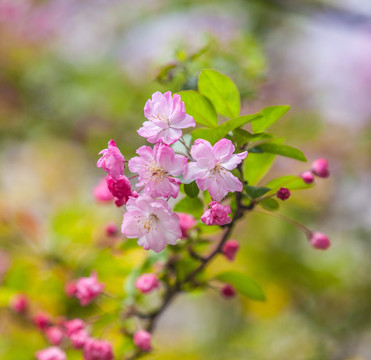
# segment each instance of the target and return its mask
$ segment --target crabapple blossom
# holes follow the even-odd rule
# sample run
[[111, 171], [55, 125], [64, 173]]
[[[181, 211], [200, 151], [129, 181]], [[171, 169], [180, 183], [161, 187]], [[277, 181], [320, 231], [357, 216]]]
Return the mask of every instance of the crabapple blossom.
[[92, 272], [91, 277], [85, 277], [79, 278], [76, 282], [76, 296], [80, 301], [81, 306], [85, 306], [93, 301], [96, 297], [100, 295], [104, 287], [104, 284], [98, 282], [97, 276], [96, 272]]
[[83, 320], [77, 318], [65, 322], [64, 324], [66, 331], [67, 336], [69, 337], [74, 333], [79, 331], [85, 328], [85, 324]]
[[143, 137], [147, 138], [147, 141], [153, 144], [157, 143], [161, 139], [164, 144], [171, 145], [181, 137], [183, 128], [195, 127], [195, 122], [192, 116], [186, 114], [184, 103], [181, 100], [180, 95], [176, 94], [172, 96], [170, 91], [163, 94], [159, 92], [155, 92], [150, 100], [147, 101], [144, 108], [144, 114], [148, 121], [144, 122], [142, 127], [138, 130], [138, 134]]
[[97, 167], [101, 168], [109, 174], [113, 179], [117, 181], [120, 176], [124, 174], [124, 162], [125, 160], [123, 155], [122, 155], [115, 142], [111, 139], [108, 143], [108, 149], [104, 149], [98, 154], [103, 156], [97, 161]]
[[172, 212], [168, 204], [165, 200], [160, 198], [155, 200], [147, 193], [137, 198], [130, 197], [126, 205], [127, 211], [124, 215], [121, 231], [127, 238], [138, 238], [138, 245], [142, 246], [145, 250], [151, 249], [158, 253], [164, 249], [167, 243], [175, 246], [177, 239], [181, 238], [181, 230], [179, 224], [179, 216]]
[[158, 288], [159, 284], [159, 282], [157, 276], [149, 273], [150, 274], [143, 274], [139, 276], [135, 283], [135, 287], [141, 292], [144, 293], [148, 293], [152, 291], [157, 288]]
[[69, 336], [70, 342], [71, 340], [72, 346], [76, 349], [82, 349], [85, 345], [87, 341], [89, 338], [89, 334], [84, 330], [80, 330], [73, 333]]
[[135, 172], [139, 174], [137, 187], [145, 186], [145, 192], [150, 194], [154, 197], [167, 197], [171, 196], [175, 198], [178, 196], [180, 180], [173, 177], [183, 174], [184, 167], [188, 160], [184, 156], [175, 154], [174, 150], [169, 146], [160, 142], [152, 148], [148, 146], [142, 146], [137, 151], [138, 157], [130, 158], [128, 165], [131, 172]]
[[229, 284], [225, 284], [220, 290], [221, 295], [226, 298], [232, 298], [236, 295], [236, 291], [233, 286]]
[[136, 332], [135, 333], [133, 337], [134, 344], [143, 351], [149, 351], [152, 349], [151, 342], [151, 334], [148, 332], [144, 330], [140, 330]]
[[61, 343], [64, 334], [62, 329], [58, 326], [50, 326], [52, 327], [48, 327], [45, 331], [45, 334], [49, 341], [52, 345], [58, 345]]
[[222, 249], [222, 251], [224, 255], [229, 261], [233, 261], [239, 249], [239, 243], [235, 240], [228, 240], [224, 245]]
[[327, 159], [320, 158], [313, 161], [312, 166], [312, 170], [315, 175], [322, 178], [326, 178], [329, 177], [330, 173], [329, 172]]
[[287, 200], [290, 196], [291, 194], [289, 189], [281, 187], [278, 191], [277, 193], [277, 197], [281, 200]]
[[201, 221], [207, 225], [223, 225], [227, 224], [231, 222], [231, 218], [228, 216], [231, 212], [231, 209], [229, 205], [225, 206], [224, 206], [219, 203], [215, 201], [212, 201], [209, 205], [210, 209], [206, 210], [202, 216], [201, 217]]
[[103, 203], [107, 202], [111, 202], [114, 198], [111, 192], [108, 187], [107, 183], [106, 178], [104, 178], [100, 180], [100, 182], [94, 187], [93, 191], [93, 195], [96, 201], [99, 202]]
[[36, 356], [37, 360], [67, 360], [66, 354], [58, 347], [53, 346], [39, 351], [35, 354]]
[[180, 226], [182, 234], [182, 238], [186, 238], [188, 235], [188, 230], [192, 228], [192, 227], [196, 225], [196, 221], [193, 216], [190, 215], [185, 213], [178, 213], [178, 215], [180, 219]]
[[310, 184], [314, 182], [314, 176], [312, 172], [310, 171], [306, 171], [304, 172], [300, 175], [304, 182], [308, 184]]
[[240, 180], [229, 171], [232, 170], [245, 159], [247, 155], [247, 151], [238, 154], [234, 154], [235, 148], [231, 141], [227, 139], [222, 139], [213, 146], [207, 141], [202, 139], [197, 139], [191, 149], [191, 154], [195, 161], [187, 164], [184, 171], [184, 179], [189, 180], [195, 180], [200, 190], [208, 190], [213, 200], [220, 202], [229, 192], [241, 192], [243, 187]]
[[21, 313], [26, 311], [28, 307], [28, 299], [26, 295], [22, 294], [17, 294], [11, 299], [10, 303], [10, 307], [13, 311], [17, 313]]
[[76, 282], [74, 281], [70, 281], [65, 284], [65, 289], [64, 287], [65, 292], [68, 297], [74, 297], [76, 294]]
[[34, 325], [40, 329], [40, 330], [44, 330], [47, 326], [49, 326], [51, 322], [50, 320], [50, 316], [44, 313], [39, 312], [33, 317], [33, 321]]
[[331, 244], [329, 238], [324, 234], [320, 232], [313, 232], [310, 238], [311, 245], [315, 248], [318, 249], [325, 250], [330, 247]]
[[114, 356], [113, 355], [112, 348], [110, 343], [106, 341], [89, 338], [90, 339], [87, 339], [84, 346], [83, 355], [85, 360], [112, 360]]

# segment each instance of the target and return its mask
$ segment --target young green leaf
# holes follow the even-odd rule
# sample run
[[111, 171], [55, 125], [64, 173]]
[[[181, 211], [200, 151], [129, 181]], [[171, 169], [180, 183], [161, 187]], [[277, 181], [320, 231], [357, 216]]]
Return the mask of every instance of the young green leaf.
[[232, 118], [238, 116], [240, 111], [240, 94], [234, 82], [227, 76], [217, 71], [209, 69], [204, 69], [199, 76], [198, 86], [199, 92], [210, 100], [219, 114]]
[[265, 209], [271, 211], [275, 211], [279, 209], [279, 204], [275, 199], [271, 198], [267, 198], [263, 200], [258, 203]]
[[249, 185], [253, 185], [258, 183], [266, 174], [269, 170], [273, 164], [275, 158], [275, 154], [266, 154], [252, 153], [250, 151], [243, 163], [243, 172], [244, 178], [248, 183]]
[[191, 198], [195, 198], [197, 197], [199, 193], [199, 189], [195, 181], [192, 182], [188, 184], [184, 184], [184, 190], [187, 195]]
[[236, 142], [238, 146], [241, 146], [249, 142], [255, 142], [259, 141], [266, 140], [268, 141], [273, 139], [273, 136], [269, 134], [265, 133], [257, 134], [252, 134], [249, 132], [243, 129], [238, 128], [234, 130], [233, 131], [233, 135]]
[[262, 196], [270, 191], [270, 188], [266, 187], [259, 187], [246, 185], [245, 184], [244, 189], [249, 196], [254, 199], [255, 199]]
[[283, 176], [272, 180], [267, 183], [266, 186], [272, 189], [270, 190], [272, 191], [276, 191], [280, 189], [278, 188], [284, 187], [289, 189], [290, 190], [297, 190], [313, 188], [314, 184], [309, 184], [305, 183], [301, 177], [293, 175], [286, 175], [288, 176]]
[[190, 214], [197, 218], [200, 218], [203, 213], [203, 205], [202, 201], [198, 198], [194, 198], [186, 197], [182, 199], [176, 204], [175, 203], [174, 210], [176, 212], [181, 212]]
[[275, 154], [295, 159], [301, 161], [306, 162], [307, 160], [304, 154], [300, 150], [290, 146], [279, 144], [270, 143], [266, 143], [256, 147], [256, 148], [261, 149], [264, 153], [268, 153]]
[[231, 272], [225, 272], [220, 274], [215, 277], [216, 279], [225, 283], [231, 284], [240, 294], [245, 296], [253, 300], [261, 301], [265, 301], [266, 299], [265, 295], [260, 286], [248, 276], [242, 273], [230, 271]]
[[252, 124], [252, 128], [254, 133], [259, 133], [264, 131], [270, 126], [273, 124], [285, 114], [287, 113], [290, 108], [290, 106], [282, 105], [284, 106], [273, 106], [265, 108], [259, 113], [262, 114], [262, 118]]
[[193, 90], [179, 91], [178, 93], [185, 105], [186, 112], [193, 117], [197, 124], [202, 125], [213, 128], [217, 126], [217, 114], [212, 104], [207, 98], [196, 91]]

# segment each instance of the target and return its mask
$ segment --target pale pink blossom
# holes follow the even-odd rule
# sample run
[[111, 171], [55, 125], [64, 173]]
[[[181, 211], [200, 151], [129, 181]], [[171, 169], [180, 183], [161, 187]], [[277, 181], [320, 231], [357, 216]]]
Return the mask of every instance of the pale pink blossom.
[[193, 227], [196, 225], [196, 221], [193, 216], [190, 215], [185, 213], [178, 213], [178, 215], [180, 219], [180, 226], [182, 234], [182, 238], [186, 238], [188, 235], [188, 231]]
[[85, 306], [90, 303], [98, 296], [99, 296], [104, 288], [104, 284], [98, 282], [97, 276], [96, 272], [92, 272], [91, 277], [85, 277], [79, 278], [76, 282], [76, 297], [79, 299], [82, 306]]
[[64, 322], [64, 324], [66, 331], [67, 336], [69, 337], [74, 333], [84, 329], [85, 328], [85, 324], [84, 321], [78, 318], [77, 318], [75, 319], [74, 319]]
[[329, 167], [327, 160], [322, 158], [320, 158], [313, 161], [312, 166], [312, 170], [315, 175], [322, 178], [326, 178], [330, 175], [328, 167]]
[[133, 337], [134, 344], [143, 351], [149, 351], [152, 349], [151, 342], [151, 334], [148, 332], [144, 330], [140, 330], [136, 332], [135, 333]]
[[59, 345], [62, 341], [64, 334], [62, 328], [58, 326], [50, 326], [52, 327], [48, 327], [45, 331], [45, 334], [49, 341], [52, 345]]
[[108, 149], [104, 149], [98, 154], [103, 156], [97, 161], [97, 167], [101, 168], [109, 174], [113, 179], [117, 181], [121, 175], [124, 175], [124, 163], [125, 159], [116, 145], [116, 143], [111, 139], [108, 143]]
[[85, 345], [84, 344], [83, 356], [85, 360], [111, 360], [114, 358], [112, 350], [112, 347], [110, 343], [106, 341], [89, 338], [88, 340], [87, 338]]
[[28, 298], [26, 295], [22, 294], [17, 294], [11, 299], [10, 304], [10, 306], [13, 311], [17, 313], [21, 313], [26, 311], [28, 307]]
[[148, 146], [142, 146], [137, 151], [138, 157], [130, 158], [128, 165], [131, 172], [135, 172], [139, 174], [137, 187], [145, 186], [145, 191], [155, 197], [164, 196], [162, 197], [167, 197], [171, 196], [175, 198], [178, 196], [180, 180], [174, 177], [183, 174], [184, 167], [188, 160], [183, 156], [175, 154], [174, 150], [169, 146], [159, 142], [152, 148]]
[[239, 243], [235, 240], [228, 240], [224, 245], [222, 249], [222, 251], [225, 256], [229, 261], [233, 261], [239, 249]]
[[324, 234], [320, 232], [315, 232], [311, 234], [310, 240], [311, 244], [314, 248], [322, 250], [325, 250], [330, 247], [331, 244], [329, 238]]
[[314, 182], [314, 176], [312, 172], [313, 171], [306, 171], [304, 172], [300, 175], [304, 182], [308, 184], [310, 184]]
[[208, 190], [213, 200], [220, 202], [229, 192], [242, 191], [243, 186], [240, 180], [229, 171], [232, 170], [245, 159], [247, 155], [247, 151], [238, 154], [234, 154], [235, 148], [231, 141], [227, 139], [222, 139], [213, 146], [207, 141], [202, 139], [197, 139], [191, 149], [191, 154], [195, 161], [187, 164], [184, 171], [184, 179], [189, 180], [195, 180], [198, 186], [201, 191]]
[[181, 232], [179, 224], [179, 219], [178, 215], [172, 212], [168, 204], [165, 200], [160, 198], [155, 200], [147, 193], [137, 198], [130, 197], [126, 205], [127, 211], [124, 215], [121, 231], [127, 238], [138, 238], [138, 244], [146, 250], [151, 249], [158, 253], [164, 249], [167, 243], [175, 246], [177, 239], [181, 238]]
[[35, 355], [36, 355], [37, 360], [67, 360], [66, 354], [58, 347], [52, 346], [54, 347], [50, 347], [37, 352]]
[[183, 128], [195, 127], [195, 122], [192, 116], [186, 114], [184, 103], [181, 100], [180, 95], [176, 94], [172, 96], [170, 91], [164, 93], [156, 92], [152, 95], [152, 99], [147, 101], [144, 108], [144, 115], [149, 120], [144, 122], [142, 127], [138, 130], [138, 134], [143, 137], [147, 138], [147, 141], [154, 144], [161, 140], [167, 145], [171, 145], [181, 137]]
[[231, 222], [231, 219], [228, 215], [231, 213], [231, 209], [229, 205], [225, 206], [224, 206], [217, 202], [216, 201], [212, 201], [209, 205], [210, 208], [204, 212], [204, 213], [201, 217], [201, 221], [207, 225], [223, 225], [227, 224]]
[[104, 178], [100, 180], [100, 182], [94, 187], [93, 191], [93, 195], [96, 201], [99, 202], [103, 203], [107, 202], [111, 202], [114, 198], [108, 187], [107, 183], [106, 178]]
[[159, 287], [159, 282], [157, 276], [154, 274], [149, 273], [147, 274], [143, 274], [137, 278], [136, 283], [135, 281], [135, 286], [140, 292], [145, 293], [149, 293]]

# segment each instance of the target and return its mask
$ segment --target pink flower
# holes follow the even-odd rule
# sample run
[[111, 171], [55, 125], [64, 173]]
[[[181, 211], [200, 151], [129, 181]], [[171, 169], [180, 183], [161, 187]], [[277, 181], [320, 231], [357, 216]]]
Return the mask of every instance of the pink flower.
[[179, 219], [178, 215], [172, 212], [167, 202], [163, 199], [158, 199], [154, 200], [150, 195], [145, 194], [135, 199], [130, 197], [126, 205], [127, 211], [124, 215], [121, 231], [127, 238], [138, 238], [138, 245], [142, 246], [145, 250], [151, 249], [158, 253], [164, 249], [167, 244], [175, 245], [177, 240], [181, 237], [181, 232], [179, 224]]
[[71, 334], [69, 338], [72, 344], [75, 349], [82, 349], [85, 345], [87, 341], [89, 338], [89, 334], [84, 330], [80, 330]]
[[11, 309], [15, 312], [18, 313], [26, 312], [26, 311], [28, 307], [28, 299], [26, 295], [22, 294], [17, 294], [11, 299], [10, 304]]
[[287, 200], [290, 196], [291, 194], [289, 189], [281, 187], [278, 191], [277, 193], [277, 197], [281, 200]]
[[76, 282], [74, 281], [70, 281], [65, 284], [65, 292], [68, 297], [74, 297], [76, 294]]
[[327, 160], [326, 160], [322, 158], [318, 158], [320, 159], [316, 159], [312, 164], [312, 170], [315, 175], [322, 178], [326, 178], [329, 177], [330, 173], [329, 174], [328, 164]]
[[37, 352], [35, 355], [36, 355], [37, 360], [67, 360], [66, 354], [59, 348], [54, 346], [52, 347], [50, 347]]
[[131, 172], [135, 172], [139, 174], [138, 182], [136, 186], [139, 187], [145, 186], [145, 191], [155, 197], [164, 196], [162, 197], [167, 197], [171, 196], [175, 198], [178, 196], [180, 180], [173, 177], [182, 175], [184, 167], [188, 160], [183, 156], [175, 154], [173, 149], [169, 146], [159, 142], [152, 148], [148, 146], [143, 146], [138, 149], [137, 154], [141, 157], [135, 157], [129, 160], [129, 164], [128, 165]]
[[225, 284], [220, 290], [221, 295], [226, 298], [232, 298], [236, 295], [236, 291], [233, 286], [229, 284]]
[[134, 344], [139, 348], [144, 351], [149, 351], [152, 349], [151, 342], [151, 334], [148, 332], [144, 330], [140, 330], [136, 332], [135, 333], [133, 337]]
[[222, 249], [222, 251], [225, 256], [228, 260], [233, 261], [239, 249], [239, 243], [235, 240], [228, 240], [224, 245]]
[[304, 182], [308, 184], [310, 184], [314, 182], [314, 176], [312, 172], [310, 171], [306, 171], [304, 172], [300, 175]]
[[147, 101], [144, 108], [144, 115], [150, 121], [145, 121], [142, 127], [138, 130], [138, 134], [143, 137], [147, 138], [147, 141], [154, 144], [161, 140], [162, 140], [164, 144], [171, 145], [181, 137], [183, 128], [194, 127], [196, 124], [192, 116], [186, 114], [184, 103], [181, 101], [181, 97], [177, 94], [172, 95], [169, 91], [163, 94], [156, 92], [152, 95], [152, 99]]
[[201, 139], [197, 139], [191, 149], [191, 155], [197, 161], [188, 163], [185, 167], [184, 174], [184, 179], [189, 180], [195, 180], [200, 190], [204, 191], [208, 189], [212, 199], [220, 202], [226, 196], [228, 192], [242, 191], [243, 186], [240, 180], [229, 172], [238, 166], [247, 155], [247, 151], [237, 154], [233, 154], [235, 148], [231, 141], [226, 139], [221, 139], [212, 147], [208, 141]]
[[52, 345], [58, 345], [61, 343], [64, 334], [62, 329], [60, 327], [56, 326], [50, 326], [52, 327], [48, 327], [45, 331], [45, 334], [49, 341]]
[[50, 320], [50, 316], [44, 313], [38, 313], [33, 317], [33, 321], [34, 325], [40, 329], [40, 330], [44, 330], [47, 326], [49, 326], [51, 322]]
[[113, 199], [114, 198], [112, 194], [108, 188], [107, 183], [105, 178], [102, 178], [99, 183], [93, 190], [93, 195], [96, 201], [99, 202], [103, 203], [107, 202], [111, 202]]
[[314, 248], [318, 249], [325, 250], [330, 247], [331, 244], [329, 238], [324, 234], [320, 232], [315, 232], [311, 235], [310, 240], [311, 244]]
[[150, 274], [143, 274], [136, 279], [135, 285], [138, 290], [143, 293], [148, 293], [152, 291], [157, 288], [158, 288], [159, 284], [159, 282], [157, 276], [149, 273]]
[[207, 225], [223, 225], [227, 224], [231, 222], [231, 218], [227, 216], [231, 213], [231, 209], [229, 205], [225, 206], [224, 206], [219, 203], [215, 201], [212, 201], [209, 205], [210, 209], [204, 212], [204, 213], [201, 218], [201, 221]]
[[113, 179], [117, 181], [121, 175], [124, 175], [124, 163], [125, 159], [116, 145], [116, 143], [111, 139], [108, 143], [108, 149], [104, 149], [98, 154], [103, 156], [97, 161], [97, 167], [101, 168], [109, 174]]
[[64, 325], [66, 329], [66, 333], [69, 338], [73, 333], [74, 333], [84, 329], [85, 328], [85, 324], [83, 320], [77, 318], [65, 322]]
[[196, 225], [196, 221], [193, 216], [190, 215], [185, 213], [178, 213], [178, 215], [180, 219], [180, 226], [182, 234], [182, 238], [187, 238], [188, 234], [188, 230], [192, 228], [192, 227]]
[[119, 176], [117, 180], [115, 180], [109, 175], [107, 175], [106, 180], [108, 189], [115, 198], [119, 198], [120, 199], [122, 198], [131, 196], [132, 191], [131, 189], [131, 185], [129, 179], [125, 176], [123, 175]]
[[85, 360], [112, 360], [114, 356], [113, 355], [112, 348], [109, 342], [90, 338], [86, 341], [83, 352], [83, 356]]
[[104, 284], [98, 282], [97, 276], [96, 272], [92, 272], [91, 277], [85, 277], [79, 278], [76, 282], [76, 297], [79, 299], [82, 306], [85, 306], [93, 301], [96, 297], [100, 295], [104, 287]]

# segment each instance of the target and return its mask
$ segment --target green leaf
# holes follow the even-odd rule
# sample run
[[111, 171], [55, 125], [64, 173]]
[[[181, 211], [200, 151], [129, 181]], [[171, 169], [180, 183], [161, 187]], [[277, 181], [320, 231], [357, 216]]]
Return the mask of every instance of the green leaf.
[[279, 204], [275, 199], [271, 198], [267, 198], [263, 200], [258, 203], [265, 209], [271, 211], [275, 211], [279, 209]]
[[199, 193], [199, 189], [195, 181], [192, 182], [188, 184], [184, 184], [184, 190], [187, 195], [191, 198], [195, 198], [197, 197]]
[[271, 190], [267, 187], [260, 187], [245, 185], [244, 188], [246, 192], [251, 198], [255, 199], [262, 196]]
[[260, 286], [254, 281], [246, 275], [238, 272], [225, 272], [218, 275], [215, 278], [225, 283], [231, 284], [240, 294], [245, 296], [251, 299], [259, 301], [265, 301], [266, 299], [265, 295]]
[[214, 107], [211, 103], [207, 98], [196, 91], [193, 90], [179, 91], [178, 93], [185, 105], [186, 112], [193, 117], [197, 124], [202, 125], [213, 128], [217, 126], [217, 114]]
[[198, 86], [199, 92], [208, 98], [213, 104], [218, 113], [227, 117], [238, 117], [240, 110], [240, 94], [235, 84], [230, 78], [223, 74], [214, 70], [206, 69], [201, 72], [199, 77]]
[[300, 150], [290, 146], [278, 144], [271, 143], [267, 143], [258, 146], [255, 148], [261, 149], [264, 153], [268, 153], [275, 154], [295, 159], [301, 161], [306, 162], [307, 160], [304, 154]]
[[192, 132], [192, 136], [193, 140], [200, 138], [207, 140], [213, 145], [218, 141], [224, 137], [230, 132], [252, 121], [258, 120], [261, 116], [260, 114], [253, 114], [251, 115], [246, 115], [234, 118], [230, 120], [225, 122], [212, 130], [208, 129], [197, 129]]
[[182, 199], [176, 204], [175, 203], [174, 210], [176, 212], [181, 212], [190, 214], [197, 218], [200, 218], [203, 213], [203, 205], [202, 201], [198, 198], [194, 198], [186, 197]]
[[236, 142], [238, 146], [241, 146], [249, 142], [255, 142], [259, 141], [268, 140], [266, 141], [272, 140], [273, 136], [269, 134], [265, 133], [256, 134], [252, 134], [249, 132], [245, 130], [237, 128], [237, 129], [233, 130], [233, 135]]
[[258, 183], [266, 174], [269, 170], [273, 164], [275, 158], [275, 154], [257, 154], [249, 152], [249, 153], [244, 161], [243, 166], [243, 172], [244, 178], [250, 185]]
[[282, 187], [288, 188], [290, 190], [297, 190], [313, 188], [314, 184], [309, 184], [305, 183], [301, 177], [293, 175], [286, 175], [288, 176], [283, 176], [272, 180], [267, 183], [266, 186], [270, 188], [274, 192], [278, 190]]
[[284, 105], [282, 106], [273, 106], [265, 108], [259, 113], [263, 115], [262, 118], [252, 124], [252, 128], [254, 133], [259, 133], [264, 131], [270, 126], [273, 124], [285, 114], [287, 113], [290, 108], [290, 106]]

